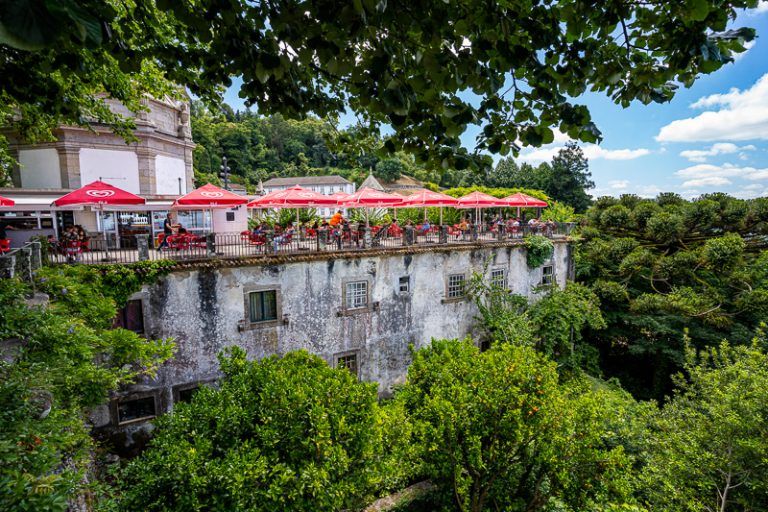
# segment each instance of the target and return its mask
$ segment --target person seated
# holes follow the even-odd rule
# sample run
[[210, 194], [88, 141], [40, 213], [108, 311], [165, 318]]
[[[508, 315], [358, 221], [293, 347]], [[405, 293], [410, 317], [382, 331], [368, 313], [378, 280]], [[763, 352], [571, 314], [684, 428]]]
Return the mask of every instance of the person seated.
[[335, 228], [344, 223], [344, 220], [343, 215], [341, 210], [338, 210], [331, 218], [329, 221], [330, 226], [331, 226]]
[[75, 263], [79, 260], [80, 246], [79, 237], [75, 226], [71, 225], [67, 225], [61, 239], [64, 243], [68, 263]]
[[179, 235], [184, 235], [188, 233], [181, 223], [178, 224], [177, 233]]
[[428, 220], [424, 219], [426, 220], [418, 227], [418, 234], [422, 235], [426, 235], [430, 230], [431, 226]]
[[251, 232], [252, 237], [256, 237], [263, 234], [264, 232], [264, 227], [262, 223], [257, 223], [253, 228]]
[[278, 235], [274, 237], [273, 242], [273, 248], [276, 253], [280, 244], [281, 244], [290, 242], [295, 231], [293, 223], [289, 222], [285, 229]]

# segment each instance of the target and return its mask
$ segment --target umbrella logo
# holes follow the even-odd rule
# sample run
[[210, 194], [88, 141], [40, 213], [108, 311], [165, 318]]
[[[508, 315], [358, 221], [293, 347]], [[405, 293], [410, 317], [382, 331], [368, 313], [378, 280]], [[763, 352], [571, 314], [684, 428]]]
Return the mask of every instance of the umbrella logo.
[[105, 198], [113, 196], [116, 193], [112, 190], [88, 190], [87, 192], [86, 190], [86, 195], [97, 198]]
[[200, 193], [200, 194], [205, 197], [210, 198], [216, 198], [223, 197], [223, 192], [215, 191], [204, 191]]

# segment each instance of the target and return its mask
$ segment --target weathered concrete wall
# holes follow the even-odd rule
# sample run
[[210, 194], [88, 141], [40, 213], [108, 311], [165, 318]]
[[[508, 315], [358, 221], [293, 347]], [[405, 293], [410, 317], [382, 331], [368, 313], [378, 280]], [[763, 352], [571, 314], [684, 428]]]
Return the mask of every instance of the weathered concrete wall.
[[[446, 298], [446, 284], [449, 274], [465, 274], [468, 280], [473, 272], [505, 269], [508, 287], [515, 293], [535, 298], [535, 289], [541, 282], [542, 268], [527, 268], [524, 247], [513, 245], [502, 247], [320, 260], [271, 266], [250, 266], [174, 272], [141, 294], [149, 337], [174, 337], [177, 345], [175, 358], [164, 366], [154, 380], [142, 383], [127, 392], [157, 391], [158, 414], [172, 408], [174, 386], [210, 381], [218, 376], [217, 354], [230, 345], [239, 345], [254, 359], [304, 348], [335, 365], [337, 354], [357, 353], [360, 379], [379, 382], [380, 392], [387, 393], [393, 385], [403, 380], [410, 361], [409, 344], [419, 348], [435, 338], [457, 338], [471, 334], [478, 312], [471, 300]], [[266, 289], [277, 290], [277, 321], [261, 325], [251, 325], [247, 320], [247, 292]], [[344, 284], [350, 281], [367, 281], [369, 290], [368, 308], [349, 311], [344, 309]], [[570, 247], [565, 241], [556, 242], [552, 263], [557, 284], [564, 287], [570, 267]], [[410, 292], [399, 292], [400, 277], [410, 276]], [[96, 417], [97, 424], [105, 425], [111, 420], [106, 408]]]

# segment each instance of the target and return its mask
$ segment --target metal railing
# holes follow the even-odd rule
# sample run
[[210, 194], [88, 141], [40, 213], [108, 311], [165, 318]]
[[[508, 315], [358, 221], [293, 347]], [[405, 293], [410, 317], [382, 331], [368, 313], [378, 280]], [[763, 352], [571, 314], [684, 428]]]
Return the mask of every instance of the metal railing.
[[353, 229], [300, 229], [287, 233], [268, 231], [255, 234], [251, 232], [233, 233], [211, 233], [204, 235], [190, 235], [170, 237], [167, 243], [159, 245], [158, 240], [150, 240], [148, 235], [136, 235], [129, 240], [121, 240], [117, 249], [114, 239], [107, 245], [103, 239], [90, 239], [87, 244], [71, 242], [62, 242], [52, 245], [48, 255], [48, 262], [54, 264], [78, 264], [129, 263], [146, 260], [171, 260], [184, 261], [217, 258], [248, 258], [274, 255], [324, 253], [371, 250], [412, 246], [436, 247], [474, 243], [488, 243], [515, 240], [534, 234], [554, 238], [563, 238], [570, 235], [574, 223], [556, 223], [533, 228], [526, 225], [508, 228], [504, 226], [435, 226], [425, 229], [415, 226], [402, 227], [390, 225]]

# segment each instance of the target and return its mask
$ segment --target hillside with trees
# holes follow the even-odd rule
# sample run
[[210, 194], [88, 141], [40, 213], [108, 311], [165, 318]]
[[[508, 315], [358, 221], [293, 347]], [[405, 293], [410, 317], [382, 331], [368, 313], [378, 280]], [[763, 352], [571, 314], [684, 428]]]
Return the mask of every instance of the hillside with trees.
[[198, 100], [192, 103], [192, 135], [197, 146], [193, 154], [197, 182], [218, 182], [223, 155], [227, 157], [233, 180], [253, 190], [259, 182], [275, 177], [306, 176], [337, 174], [359, 184], [371, 173], [384, 182], [391, 182], [404, 175], [412, 177], [431, 187], [454, 188], [484, 187], [491, 188], [541, 190], [549, 197], [582, 213], [592, 201], [587, 191], [593, 187], [588, 162], [578, 145], [570, 143], [550, 161], [536, 166], [526, 163], [517, 164], [513, 158], [501, 159], [494, 169], [484, 172], [446, 168], [433, 169], [417, 162], [412, 155], [400, 152], [389, 155], [381, 138], [365, 134], [356, 127], [340, 129], [333, 123], [314, 118], [298, 121], [286, 119], [279, 115], [262, 116], [249, 111], [234, 111], [226, 105], [218, 109], [210, 109]]

